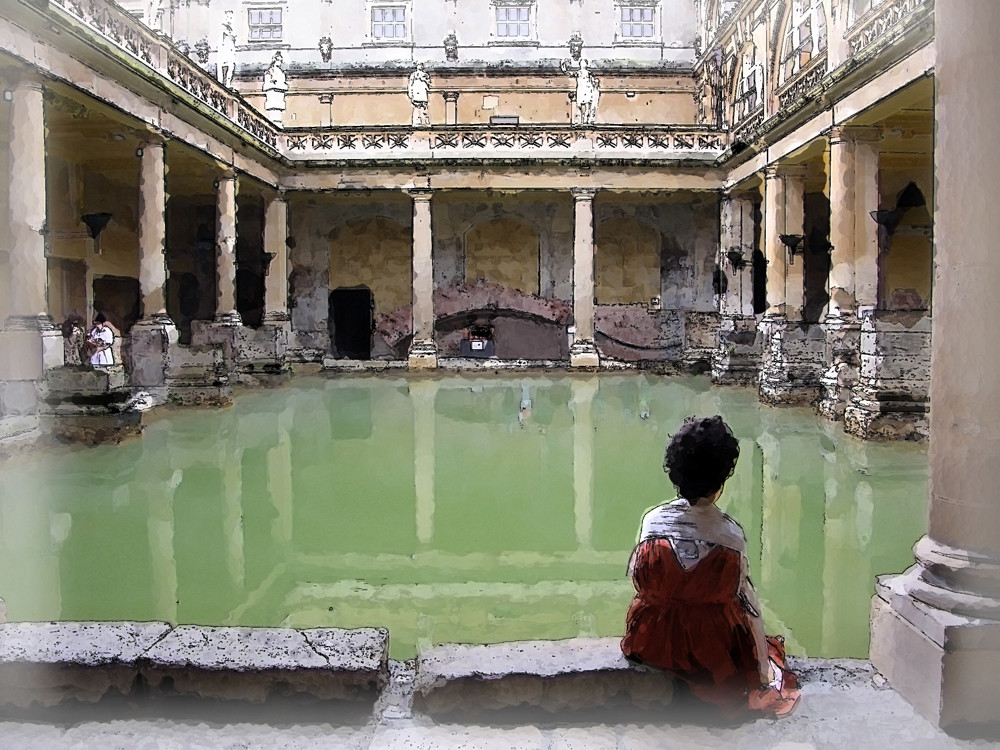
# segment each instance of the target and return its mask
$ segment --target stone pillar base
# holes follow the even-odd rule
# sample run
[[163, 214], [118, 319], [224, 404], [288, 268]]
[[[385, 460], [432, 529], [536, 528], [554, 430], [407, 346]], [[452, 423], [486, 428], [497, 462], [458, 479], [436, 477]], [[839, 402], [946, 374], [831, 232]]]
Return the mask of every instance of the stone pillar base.
[[760, 325], [763, 345], [759, 392], [760, 401], [768, 404], [805, 405], [815, 403], [820, 397], [820, 378], [825, 341], [820, 326], [788, 321], [782, 316], [765, 316]]
[[725, 316], [720, 321], [718, 346], [712, 355], [712, 381], [717, 384], [742, 385], [758, 385], [761, 363], [761, 347], [757, 331], [757, 323], [755, 317], [737, 317]]
[[429, 339], [417, 340], [415, 338], [411, 344], [408, 356], [408, 363], [409, 369], [414, 370], [435, 369], [438, 365], [438, 354], [437, 347], [434, 341]]
[[980, 733], [1000, 728], [1000, 692], [996, 688], [1000, 665], [1000, 618], [1000, 601], [937, 589], [941, 599], [978, 601], [994, 612], [991, 618], [956, 612], [926, 603], [919, 598], [934, 588], [922, 580], [924, 570], [918, 564], [902, 575], [879, 577], [872, 606], [870, 659], [877, 670], [926, 718], [952, 733]]
[[268, 313], [258, 328], [241, 327], [238, 339], [238, 379], [241, 384], [255, 386], [269, 386], [280, 385], [288, 381], [291, 370], [286, 358], [286, 352], [291, 331], [291, 325], [288, 316]]
[[828, 315], [823, 324], [826, 334], [826, 361], [828, 368], [820, 379], [822, 393], [817, 409], [820, 415], [833, 421], [842, 419], [846, 408], [851, 399], [852, 391], [859, 377], [859, 367], [860, 323], [852, 314]]
[[215, 321], [192, 321], [191, 328], [191, 346], [209, 346], [220, 347], [222, 354], [222, 363], [227, 373], [234, 374], [238, 366], [239, 342], [242, 328], [242, 324], [238, 315], [234, 314], [218, 315]]
[[849, 434], [869, 440], [886, 440], [903, 439], [921, 442], [927, 440], [929, 432], [928, 405], [926, 401], [918, 402], [911, 396], [905, 396], [898, 400], [892, 398], [891, 394], [860, 396], [857, 390], [844, 411], [844, 430]]
[[152, 389], [162, 388], [166, 382], [166, 374], [169, 369], [171, 347], [178, 343], [178, 331], [168, 316], [143, 319], [135, 323], [130, 332], [130, 343], [128, 361], [131, 385], [139, 388]]
[[570, 366], [576, 368], [600, 368], [600, 357], [595, 344], [593, 340], [585, 339], [581, 339], [573, 342], [570, 348]]

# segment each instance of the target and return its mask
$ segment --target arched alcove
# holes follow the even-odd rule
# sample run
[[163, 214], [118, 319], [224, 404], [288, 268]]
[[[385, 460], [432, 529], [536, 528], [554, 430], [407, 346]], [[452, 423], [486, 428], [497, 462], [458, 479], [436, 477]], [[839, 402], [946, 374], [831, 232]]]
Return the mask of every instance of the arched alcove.
[[658, 233], [654, 229], [631, 217], [614, 217], [598, 224], [595, 235], [595, 291], [598, 304], [649, 303], [651, 298], [660, 296], [660, 246]]
[[894, 211], [897, 222], [885, 244], [879, 267], [880, 307], [889, 310], [930, 310], [933, 275], [932, 217], [923, 192], [912, 180], [898, 194]]
[[469, 229], [465, 236], [465, 278], [467, 283], [473, 283], [480, 279], [534, 295], [539, 295], [539, 236], [532, 226], [511, 217], [498, 217], [481, 222]]
[[393, 310], [411, 304], [411, 233], [409, 228], [385, 217], [370, 217], [350, 220], [329, 232], [330, 262], [329, 289], [365, 286], [371, 290], [377, 312]]

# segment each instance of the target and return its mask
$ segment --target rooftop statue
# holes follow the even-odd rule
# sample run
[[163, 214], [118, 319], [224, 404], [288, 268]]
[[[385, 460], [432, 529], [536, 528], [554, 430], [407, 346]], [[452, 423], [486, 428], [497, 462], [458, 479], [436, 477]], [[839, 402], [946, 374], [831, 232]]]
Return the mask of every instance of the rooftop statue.
[[574, 102], [571, 123], [581, 125], [591, 125], [595, 123], [600, 97], [600, 84], [599, 80], [588, 67], [588, 61], [581, 58], [577, 64], [572, 61], [564, 61], [561, 66], [563, 70], [576, 79], [575, 90], [573, 96]]
[[412, 124], [415, 127], [431, 124], [428, 112], [428, 106], [430, 82], [429, 74], [425, 71], [423, 63], [418, 63], [409, 79], [407, 92], [413, 107]]
[[270, 66], [265, 73], [262, 88], [265, 94], [265, 109], [269, 119], [280, 125], [286, 105], [285, 99], [288, 86], [285, 73], [282, 68], [283, 62], [283, 57], [280, 51], [274, 53]]
[[222, 28], [221, 39], [218, 50], [218, 79], [227, 88], [231, 89], [236, 65], [236, 39], [232, 21], [233, 17], [233, 10], [226, 10]]

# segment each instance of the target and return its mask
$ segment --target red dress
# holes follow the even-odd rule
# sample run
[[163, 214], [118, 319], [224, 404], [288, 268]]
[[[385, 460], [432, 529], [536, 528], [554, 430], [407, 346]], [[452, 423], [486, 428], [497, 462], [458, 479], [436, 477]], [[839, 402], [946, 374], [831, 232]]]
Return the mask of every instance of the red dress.
[[634, 552], [633, 582], [637, 592], [628, 611], [622, 649], [629, 660], [669, 671], [687, 682], [696, 696], [720, 707], [728, 716], [757, 709], [769, 715], [785, 715], [793, 709], [798, 699], [794, 675], [784, 669], [784, 650], [780, 640], [768, 638], [768, 652], [784, 673], [780, 689], [762, 687], [751, 612], [739, 594], [741, 587], [741, 554], [733, 549], [718, 544], [691, 567], [682, 566], [668, 538], [654, 538], [641, 541]]

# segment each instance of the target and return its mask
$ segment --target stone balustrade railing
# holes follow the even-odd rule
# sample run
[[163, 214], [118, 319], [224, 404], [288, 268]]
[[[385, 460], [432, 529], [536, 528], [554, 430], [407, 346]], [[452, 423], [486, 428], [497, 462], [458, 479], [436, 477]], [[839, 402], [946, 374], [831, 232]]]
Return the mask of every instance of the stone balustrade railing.
[[225, 87], [172, 44], [167, 38], [155, 32], [113, 2], [106, 0], [50, 0], [49, 13], [62, 11], [128, 55], [175, 84], [197, 100], [236, 126], [259, 145], [276, 149], [278, 141], [278, 129], [246, 103], [238, 93]]
[[679, 128], [621, 125], [577, 126], [524, 124], [515, 126], [435, 126], [427, 128], [393, 127], [362, 128], [344, 127], [284, 130], [278, 148], [291, 159], [325, 159], [355, 161], [425, 158], [439, 159], [488, 158], [506, 159], [513, 158], [555, 159], [566, 158], [657, 159], [682, 159], [713, 160], [729, 146], [727, 134], [713, 129], [695, 127]]
[[877, 5], [859, 18], [846, 35], [850, 56], [854, 56], [878, 44], [889, 37], [899, 28], [912, 19], [923, 18], [933, 18], [934, 0], [893, 0]]

